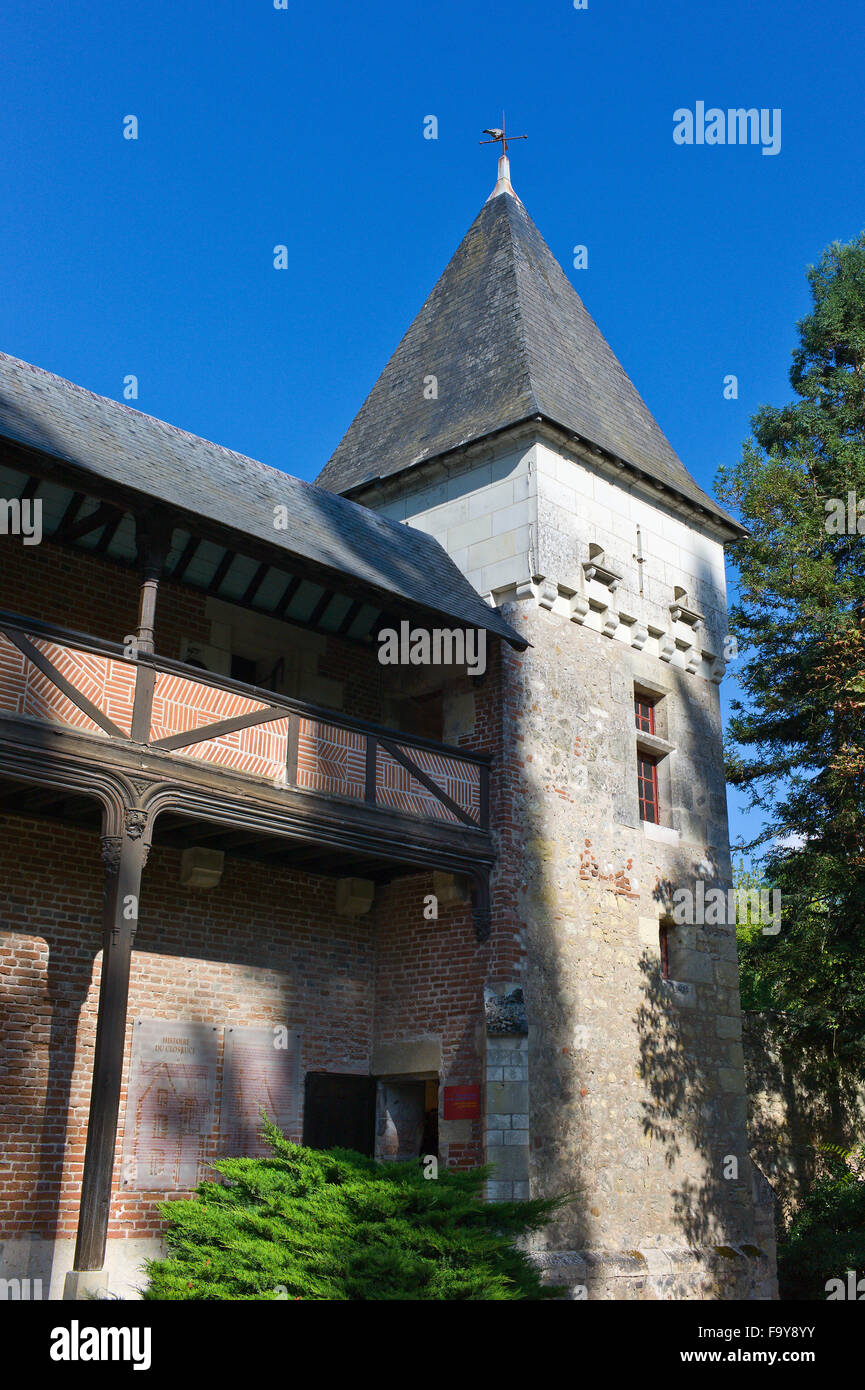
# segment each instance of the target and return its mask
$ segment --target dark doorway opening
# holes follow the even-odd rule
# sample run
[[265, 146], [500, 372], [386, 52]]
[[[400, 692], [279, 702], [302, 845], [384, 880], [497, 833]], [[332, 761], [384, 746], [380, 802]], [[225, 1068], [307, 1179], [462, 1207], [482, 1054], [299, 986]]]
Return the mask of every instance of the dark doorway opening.
[[308, 1072], [305, 1081], [303, 1144], [311, 1148], [326, 1149], [337, 1147], [350, 1148], [368, 1156], [373, 1156], [375, 1139], [376, 1080], [367, 1076], [318, 1072]]
[[438, 1080], [412, 1077], [386, 1077], [379, 1079], [377, 1089], [375, 1155], [380, 1160], [407, 1160], [429, 1154], [438, 1155]]

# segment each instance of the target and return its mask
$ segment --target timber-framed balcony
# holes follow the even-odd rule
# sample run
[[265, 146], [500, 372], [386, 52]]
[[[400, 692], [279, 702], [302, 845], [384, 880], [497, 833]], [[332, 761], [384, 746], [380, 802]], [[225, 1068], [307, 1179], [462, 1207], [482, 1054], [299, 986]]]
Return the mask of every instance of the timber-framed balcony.
[[494, 857], [489, 829], [490, 756], [442, 745], [287, 697], [148, 652], [131, 657], [121, 645], [0, 610], [0, 774], [50, 787], [55, 781], [87, 791], [87, 782], [116, 778], [127, 815], [142, 814], [150, 838], [155, 820], [206, 821], [253, 836], [283, 836], [325, 855], [340, 863], [439, 866], [469, 875], [480, 889], [475, 908], [488, 918], [485, 881]]

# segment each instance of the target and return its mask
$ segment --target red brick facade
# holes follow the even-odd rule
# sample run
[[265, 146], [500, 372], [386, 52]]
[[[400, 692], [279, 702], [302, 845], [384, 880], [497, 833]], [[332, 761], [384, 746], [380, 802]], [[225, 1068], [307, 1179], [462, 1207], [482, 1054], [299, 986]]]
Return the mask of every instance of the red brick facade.
[[[336, 915], [334, 879], [226, 856], [222, 882], [214, 891], [182, 887], [179, 850], [155, 846], [145, 867], [131, 975], [122, 1097], [108, 1238], [152, 1236], [159, 1232], [158, 1193], [123, 1191], [120, 1179], [125, 1104], [135, 1018], [162, 1018], [247, 1027], [282, 1025], [301, 1033], [301, 1074], [315, 1069], [369, 1075], [374, 1046], [441, 1037], [441, 1083], [483, 1086], [484, 985], [488, 978], [517, 979], [518, 945], [514, 883], [504, 857], [495, 888], [492, 940], [479, 946], [468, 904], [441, 910], [436, 921], [424, 917], [424, 897], [432, 892], [431, 871], [411, 874], [378, 888], [370, 914], [354, 918]], [[0, 814], [0, 974], [5, 982], [0, 1044], [6, 1067], [0, 1109], [0, 1238], [75, 1236], [84, 1158], [100, 973], [104, 877], [98, 833], [70, 824]], [[115, 642], [136, 629], [138, 589], [136, 574], [102, 558], [73, 554], [47, 542], [29, 550], [7, 544], [0, 586], [0, 606]], [[379, 720], [387, 675], [398, 690], [399, 672], [383, 673], [372, 653], [331, 638], [319, 666], [320, 675], [343, 683], [345, 714]], [[203, 595], [169, 584], [160, 586], [155, 650], [178, 659], [183, 638], [208, 641]], [[490, 643], [490, 667], [482, 683], [465, 680], [474, 702], [473, 726], [457, 740], [468, 749], [502, 755], [497, 644]], [[443, 1126], [439, 1159], [460, 1168], [483, 1161], [483, 1119], [478, 1117], [451, 1139]], [[511, 789], [496, 767], [492, 783], [492, 823], [500, 825], [503, 848], [521, 827], [506, 805]], [[219, 1156], [215, 1129], [210, 1154]]]
[[[222, 884], [213, 892], [181, 887], [178, 851], [159, 847], [151, 852], [142, 887], [141, 911], [132, 968], [124, 1075], [124, 1101], [135, 1017], [178, 1019], [241, 1027], [283, 1025], [302, 1033], [301, 1070], [369, 1073], [373, 1041], [394, 1042], [434, 1033], [442, 1038], [442, 1079], [447, 1083], [481, 1082], [484, 965], [487, 951], [477, 946], [467, 907], [445, 912], [433, 923], [423, 918], [423, 899], [432, 886], [425, 874], [380, 889], [370, 915], [348, 919], [334, 914], [334, 880], [227, 858]], [[0, 973], [5, 981], [0, 1046], [6, 1069], [0, 1109], [0, 1226], [4, 1239], [31, 1233], [49, 1237], [74, 1236], [85, 1145], [101, 954], [103, 870], [96, 837], [80, 828], [4, 817], [0, 821]], [[123, 1141], [122, 1113], [109, 1236], [143, 1236], [158, 1232], [157, 1193], [119, 1191], [119, 1162]], [[481, 1161], [480, 1120], [473, 1139], [442, 1149], [442, 1161], [458, 1166]]]

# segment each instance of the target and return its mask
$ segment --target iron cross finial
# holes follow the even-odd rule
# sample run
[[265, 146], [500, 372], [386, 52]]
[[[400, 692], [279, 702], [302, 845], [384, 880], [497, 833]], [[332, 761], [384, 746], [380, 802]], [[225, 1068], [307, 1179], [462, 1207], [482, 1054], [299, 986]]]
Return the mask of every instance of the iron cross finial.
[[484, 145], [492, 143], [501, 143], [502, 147], [501, 155], [506, 156], [508, 151], [508, 145], [511, 140], [525, 139], [528, 138], [525, 134], [517, 136], [506, 136], [505, 114], [503, 110], [502, 117], [502, 128], [495, 128], [485, 129], [483, 133], [490, 136], [490, 140], [482, 141], [478, 143]]

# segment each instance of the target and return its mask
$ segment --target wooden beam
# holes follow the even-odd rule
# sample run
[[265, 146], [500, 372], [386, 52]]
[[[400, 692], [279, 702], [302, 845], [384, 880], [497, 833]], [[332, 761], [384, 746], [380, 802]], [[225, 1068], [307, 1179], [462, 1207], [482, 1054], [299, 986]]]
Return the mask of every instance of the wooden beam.
[[75, 492], [67, 506], [59, 524], [52, 538], [57, 541], [65, 541], [81, 507], [86, 499], [86, 494], [82, 492]]
[[95, 510], [73, 524], [64, 532], [62, 539], [68, 542], [76, 542], [84, 536], [99, 528], [117, 517], [118, 509], [109, 503], [102, 503]]
[[136, 558], [141, 577], [140, 585], [137, 635], [138, 651], [152, 654], [155, 649], [156, 608], [159, 586], [167, 556], [171, 546], [173, 527], [167, 516], [159, 510], [136, 514], [135, 521], [136, 543]]
[[187, 569], [200, 545], [200, 538], [194, 535], [190, 535], [182, 553], [169, 577], [178, 583], [182, 581]]
[[307, 620], [310, 627], [316, 628], [335, 595], [333, 590], [325, 590], [312, 612]]
[[151, 743], [149, 748], [173, 751], [196, 743], [218, 738], [245, 728], [285, 718], [285, 710], [280, 708], [268, 707], [263, 709], [209, 724], [194, 730], [183, 732]]
[[394, 743], [380, 738], [381, 745], [393, 759], [401, 765], [463, 823], [478, 828], [478, 822], [465, 812], [433, 779], [399, 748]]
[[336, 635], [341, 636], [346, 635], [357, 618], [363, 606], [362, 600], [355, 600], [351, 604], [347, 612], [338, 627]]
[[274, 617], [282, 618], [303, 581], [302, 577], [298, 576], [293, 576], [289, 581], [285, 590], [274, 611]]
[[211, 595], [217, 595], [223, 581], [237, 553], [230, 550], [226, 550], [214, 573], [214, 574], [207, 588], [207, 593]]
[[268, 572], [271, 567], [267, 562], [262, 562], [258, 567], [245, 592], [241, 600], [243, 604], [251, 604], [256, 594]]
[[131, 737], [134, 742], [148, 745], [150, 738], [156, 671], [152, 666], [142, 663], [137, 667], [133, 704], [133, 710], [131, 724]]
[[129, 737], [96, 706], [64, 677], [48, 658], [22, 633], [14, 629], [2, 629], [5, 637], [63, 693], [96, 724], [111, 736], [125, 740]]
[[109, 521], [104, 528], [103, 533], [94, 549], [94, 553], [100, 555], [104, 555], [107, 551], [123, 520], [125, 513], [120, 509], [116, 508], [114, 519]]
[[30, 475], [27, 480], [20, 494], [19, 500], [23, 501], [32, 499], [36, 493], [42, 480], [36, 476]]

